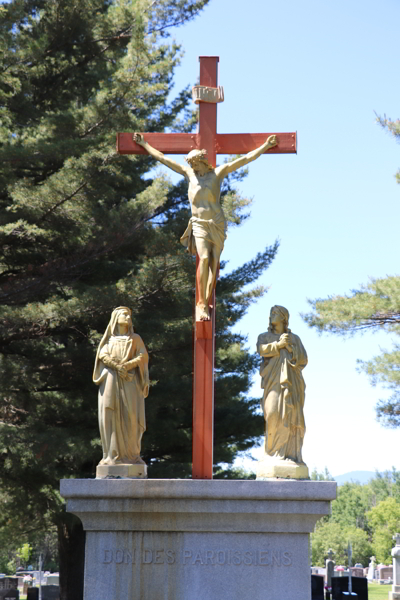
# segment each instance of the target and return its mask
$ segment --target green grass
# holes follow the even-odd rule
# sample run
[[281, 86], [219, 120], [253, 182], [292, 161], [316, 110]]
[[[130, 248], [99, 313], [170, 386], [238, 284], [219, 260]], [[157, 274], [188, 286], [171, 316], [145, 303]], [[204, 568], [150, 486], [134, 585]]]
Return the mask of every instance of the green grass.
[[369, 600], [388, 600], [388, 594], [392, 589], [392, 585], [381, 585], [372, 583], [368, 583], [368, 596]]
[[[391, 592], [392, 586], [390, 585], [383, 585], [368, 583], [368, 596], [369, 600], [388, 600], [388, 594], [390, 590]], [[20, 595], [20, 600], [26, 600], [27, 596]]]

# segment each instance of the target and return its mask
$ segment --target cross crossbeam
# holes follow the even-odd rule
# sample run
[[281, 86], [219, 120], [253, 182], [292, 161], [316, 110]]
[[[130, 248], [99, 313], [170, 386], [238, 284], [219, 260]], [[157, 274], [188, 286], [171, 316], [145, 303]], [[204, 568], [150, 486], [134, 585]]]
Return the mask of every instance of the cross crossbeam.
[[[152, 146], [165, 154], [186, 154], [195, 149], [207, 149], [209, 163], [215, 168], [217, 154], [245, 154], [261, 146], [270, 135], [277, 135], [278, 145], [268, 150], [268, 154], [294, 154], [297, 150], [297, 136], [295, 132], [287, 133], [217, 134], [217, 103], [199, 100], [199, 128], [197, 134], [185, 133], [143, 133], [145, 140]], [[215, 338], [215, 308], [216, 302], [214, 290], [210, 306], [210, 321], [196, 321], [195, 326], [194, 355], [193, 410], [193, 463], [192, 478], [211, 479], [213, 472], [213, 429], [214, 407], [214, 360]], [[200, 61], [200, 86], [211, 88], [218, 88], [218, 57], [201, 56]], [[121, 154], [147, 154], [146, 150], [134, 142], [132, 133], [117, 133], [117, 151]], [[199, 259], [197, 255], [196, 270], [196, 304], [199, 297]]]
[[[195, 149], [203, 149], [206, 144], [202, 144], [201, 136], [198, 134], [176, 133], [145, 133], [147, 142], [165, 154], [186, 154]], [[215, 154], [244, 154], [259, 147], [272, 133], [242, 134], [220, 134], [216, 133], [213, 141]], [[133, 141], [132, 133], [119, 133], [117, 136], [117, 152], [120, 154], [148, 154], [144, 148]], [[275, 133], [278, 137], [279, 141], [279, 145], [269, 149], [268, 154], [287, 154], [296, 153], [296, 133]]]

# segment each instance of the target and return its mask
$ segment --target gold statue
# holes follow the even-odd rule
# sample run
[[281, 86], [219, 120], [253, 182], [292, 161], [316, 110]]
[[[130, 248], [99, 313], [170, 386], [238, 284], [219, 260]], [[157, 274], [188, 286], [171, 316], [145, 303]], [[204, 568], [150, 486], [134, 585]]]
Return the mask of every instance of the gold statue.
[[143, 147], [154, 158], [169, 168], [185, 177], [188, 183], [188, 196], [191, 204], [192, 216], [186, 230], [181, 238], [181, 243], [187, 247], [189, 252], [195, 255], [197, 250], [200, 261], [199, 269], [200, 281], [197, 320], [206, 320], [210, 319], [208, 307], [216, 281], [218, 265], [226, 236], [226, 225], [220, 202], [221, 185], [224, 178], [229, 174], [253, 161], [266, 151], [279, 143], [276, 136], [272, 135], [258, 148], [242, 157], [214, 168], [208, 163], [206, 150], [192, 150], [186, 157], [187, 166], [182, 165], [169, 158], [146, 142], [141, 134], [135, 133], [133, 137], [134, 141]]
[[262, 405], [265, 421], [265, 453], [259, 464], [256, 478], [279, 477], [302, 479], [309, 478], [308, 469], [302, 459], [302, 448], [305, 431], [305, 423], [303, 410], [305, 398], [305, 384], [302, 372], [308, 361], [306, 352], [299, 337], [291, 332], [288, 327], [289, 319], [289, 312], [285, 307], [277, 305], [271, 308], [268, 331], [260, 335], [257, 342], [257, 350], [263, 359], [260, 371], [262, 380], [261, 385], [264, 391]]
[[[141, 439], [146, 427], [145, 418], [144, 400], [149, 394], [148, 353], [140, 336], [133, 331], [131, 311], [128, 307], [118, 307], [113, 312], [109, 323], [97, 351], [93, 380], [99, 387], [98, 406], [99, 427], [103, 451], [103, 456], [97, 468], [97, 477], [130, 476], [146, 476], [146, 466], [140, 456]], [[139, 470], [132, 467], [132, 465], [139, 465]]]

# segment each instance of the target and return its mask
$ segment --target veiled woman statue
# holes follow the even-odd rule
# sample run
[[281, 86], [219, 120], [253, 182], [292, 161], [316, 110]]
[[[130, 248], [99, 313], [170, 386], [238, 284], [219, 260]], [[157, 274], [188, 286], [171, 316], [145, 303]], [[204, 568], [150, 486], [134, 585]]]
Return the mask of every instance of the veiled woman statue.
[[308, 469], [302, 459], [302, 448], [305, 431], [304, 409], [305, 393], [305, 383], [303, 378], [302, 371], [307, 364], [307, 354], [299, 337], [291, 332], [288, 327], [289, 319], [289, 311], [282, 306], [275, 306], [271, 309], [268, 331], [260, 335], [257, 342], [257, 350], [263, 359], [260, 371], [262, 380], [260, 385], [264, 389], [262, 404], [265, 421], [265, 454], [258, 467], [257, 478], [274, 477], [281, 477], [301, 479], [308, 478]]
[[144, 401], [149, 391], [148, 354], [141, 337], [133, 331], [130, 308], [118, 307], [113, 312], [109, 323], [97, 350], [93, 380], [99, 387], [98, 404], [99, 427], [103, 451], [103, 457], [97, 468], [97, 477], [117, 476], [128, 477], [146, 477], [146, 466], [140, 456], [141, 439], [146, 427]]

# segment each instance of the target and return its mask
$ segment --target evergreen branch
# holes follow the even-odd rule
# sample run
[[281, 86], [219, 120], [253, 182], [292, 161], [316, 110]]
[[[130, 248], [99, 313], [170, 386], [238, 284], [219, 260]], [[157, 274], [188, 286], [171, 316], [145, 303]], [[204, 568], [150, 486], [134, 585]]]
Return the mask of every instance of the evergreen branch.
[[7, 270], [3, 271], [0, 272], [0, 277], [8, 276], [13, 275], [17, 275], [22, 271], [20, 270], [8, 268]]
[[75, 196], [83, 189], [88, 185], [89, 181], [89, 179], [85, 181], [75, 190], [75, 191], [68, 196], [65, 197], [58, 202], [49, 209], [39, 218], [37, 222], [40, 223], [44, 221], [51, 214], [58, 208], [64, 204], [66, 202], [70, 200]]
[[371, 315], [369, 319], [364, 322], [363, 328], [367, 328], [379, 326], [382, 327], [382, 326], [400, 323], [400, 313], [390, 312], [392, 313], [378, 313], [374, 315]]
[[359, 317], [349, 321], [344, 321], [336, 323], [325, 323], [312, 313], [300, 313], [305, 322], [311, 327], [315, 327], [321, 331], [328, 331], [335, 334], [348, 335], [368, 330], [378, 331], [378, 328], [383, 328], [392, 326], [400, 323], [400, 313], [378, 313], [367, 318], [359, 320]]
[[400, 321], [400, 276], [389, 276], [381, 279], [374, 279], [367, 285], [362, 286], [360, 290], [354, 290], [350, 296], [332, 296], [325, 299], [308, 300], [314, 312], [302, 314], [302, 317], [310, 327], [314, 327], [321, 331], [326, 331], [337, 334], [345, 335], [368, 329], [375, 330], [386, 329], [395, 331]]
[[386, 114], [382, 117], [375, 112], [377, 122], [383, 129], [388, 131], [392, 135], [400, 142], [400, 118], [394, 121], [391, 119], [386, 117]]
[[[114, 101], [114, 105], [109, 107], [107, 114], [105, 116], [79, 136], [79, 139], [84, 139], [100, 126], [107, 122], [126, 96], [129, 90], [128, 89], [123, 93]], [[135, 74], [138, 68], [139, 61], [139, 57], [138, 57], [135, 68], [131, 74], [131, 76]]]
[[135, 21], [133, 21], [133, 23], [124, 29], [121, 30], [121, 31], [110, 36], [102, 37], [104, 38], [99, 38], [92, 40], [93, 43], [97, 43], [107, 41], [113, 41], [121, 39], [124, 39], [128, 37], [129, 37], [130, 39], [131, 35], [127, 35], [128, 32], [132, 32]]
[[[51, 282], [55, 285], [60, 284], [67, 275], [69, 282], [76, 281], [82, 277], [82, 273], [76, 271], [86, 265], [103, 256], [116, 252], [121, 246], [125, 244], [136, 235], [137, 231], [146, 223], [147, 218], [143, 217], [133, 226], [131, 226], [129, 234], [123, 236], [115, 237], [104, 247], [103, 240], [94, 248], [92, 247], [90, 252], [86, 250], [76, 256], [72, 257], [70, 262], [66, 263], [65, 258], [60, 258], [53, 261], [48, 261], [37, 269], [35, 278], [35, 273], [29, 272], [30, 282], [21, 287], [16, 286], [19, 281], [23, 282], [27, 275], [26, 271], [21, 271], [17, 279], [13, 279], [12, 283], [12, 287], [9, 292], [4, 286], [0, 299], [3, 304], [17, 296], [17, 303], [23, 302], [23, 294], [36, 289], [36, 293], [45, 288]], [[53, 208], [55, 209], [60, 203]]]
[[[313, 312], [300, 315], [310, 327], [315, 327], [321, 332], [327, 332], [344, 336], [367, 330], [376, 331], [385, 329], [389, 332], [400, 334], [400, 276], [387, 276], [386, 278], [374, 279], [367, 285], [362, 286], [361, 290], [354, 290], [351, 296], [336, 296], [310, 301]], [[357, 361], [360, 369], [369, 376], [372, 386], [379, 382], [390, 389], [394, 390], [394, 394], [387, 400], [381, 400], [376, 407], [377, 418], [384, 427], [400, 427], [400, 346], [396, 344], [391, 352], [381, 351], [381, 354], [368, 361]]]
[[[167, 16], [164, 24], [159, 27], [148, 27], [148, 34], [157, 33], [161, 33], [166, 29], [172, 27], [177, 27], [192, 19], [196, 18], [201, 11], [204, 7], [210, 0], [205, 0], [202, 2], [195, 2], [200, 6], [194, 10], [190, 8], [190, 15], [184, 12], [181, 17], [174, 20], [168, 20]], [[147, 12], [150, 13], [150, 9], [156, 4], [156, 0], [154, 0], [148, 8]]]
[[[149, 28], [148, 30], [148, 34], [158, 33], [162, 32], [171, 27], [177, 27], [183, 24], [187, 19], [188, 18], [183, 17], [179, 20], [177, 20], [171, 23], [169, 23], [159, 27]], [[200, 9], [193, 15], [194, 17], [199, 13], [201, 9]]]
[[[121, 30], [121, 31], [107, 37], [91, 40], [91, 44], [97, 44], [103, 41], [111, 42], [98, 53], [94, 53], [85, 60], [72, 66], [69, 70], [63, 71], [68, 73], [71, 69], [85, 64], [89, 64], [92, 60], [97, 58], [103, 54], [103, 53], [111, 48], [113, 42], [121, 39], [132, 38], [131, 34], [127, 36], [127, 32], [132, 32], [134, 23]], [[31, 69], [43, 63], [44, 59], [59, 52], [64, 49], [65, 44], [58, 44], [60, 45], [48, 49], [40, 56], [35, 61], [30, 58], [11, 62], [2, 70], [2, 73], [7, 72], [10, 68], [21, 65], [27, 66]]]
[[383, 426], [390, 428], [396, 428], [400, 427], [400, 390], [396, 390], [394, 394], [387, 400], [380, 400], [376, 407], [377, 420], [381, 422]]
[[[29, 411], [25, 409], [16, 406], [10, 403], [8, 403], [6, 407], [2, 407], [2, 411], [4, 411], [4, 408], [10, 412], [20, 413], [24, 415], [28, 415]], [[13, 389], [9, 391], [17, 392], [21, 391], [18, 389]], [[8, 424], [8, 422], [4, 421], [0, 421], [1, 424]], [[15, 425], [10, 423], [10, 425], [15, 426]]]

